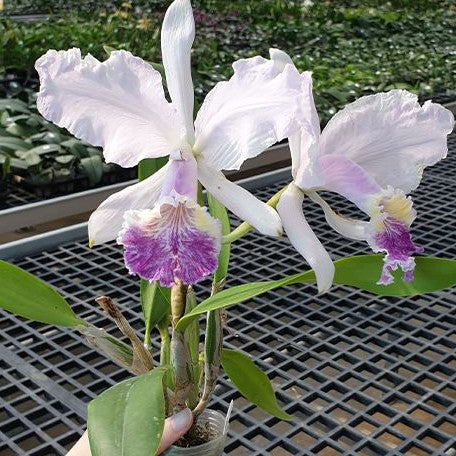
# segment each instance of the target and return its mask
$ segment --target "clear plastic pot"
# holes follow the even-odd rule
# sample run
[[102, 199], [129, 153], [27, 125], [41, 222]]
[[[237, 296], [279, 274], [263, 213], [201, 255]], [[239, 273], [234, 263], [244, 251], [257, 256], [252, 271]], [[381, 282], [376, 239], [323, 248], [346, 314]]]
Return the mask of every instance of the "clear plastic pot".
[[203, 444], [197, 446], [185, 448], [174, 445], [164, 452], [163, 455], [170, 456], [222, 456], [226, 441], [225, 417], [217, 411], [205, 409], [198, 418], [197, 422], [203, 429], [207, 429], [213, 437], [213, 439]]

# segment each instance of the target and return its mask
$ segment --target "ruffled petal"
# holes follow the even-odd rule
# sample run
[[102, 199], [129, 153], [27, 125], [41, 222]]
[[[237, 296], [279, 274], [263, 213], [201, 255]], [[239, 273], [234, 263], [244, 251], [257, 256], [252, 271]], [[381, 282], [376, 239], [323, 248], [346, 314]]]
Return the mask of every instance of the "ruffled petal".
[[39, 74], [41, 86], [37, 101], [38, 110], [47, 119], [68, 130], [77, 137], [95, 146], [103, 147], [106, 161], [116, 163], [124, 167], [135, 166], [141, 159], [164, 156], [180, 146], [183, 135], [183, 128], [174, 110], [165, 98], [160, 74], [144, 61], [125, 51], [113, 51], [108, 59], [101, 63], [89, 54], [82, 60], [79, 48], [66, 51], [50, 50], [36, 62], [36, 68]]
[[325, 154], [336, 154], [345, 156], [364, 168], [384, 189], [389, 185], [408, 193], [419, 185], [424, 167], [434, 164], [447, 155], [447, 136], [454, 128], [454, 116], [449, 110], [429, 101], [420, 107], [417, 96], [402, 90], [394, 90], [389, 92], [366, 96], [348, 105], [334, 116], [323, 131], [320, 142], [320, 153]]
[[368, 235], [367, 240], [369, 244], [374, 252], [386, 252], [382, 274], [377, 284], [391, 284], [394, 279], [392, 272], [399, 267], [403, 270], [403, 281], [412, 281], [415, 264], [413, 257], [414, 253], [423, 253], [423, 248], [416, 246], [411, 239], [410, 228], [416, 216], [411, 197], [407, 197], [402, 190], [389, 187], [379, 194], [372, 202], [372, 206], [370, 211], [371, 219], [367, 231]]
[[282, 195], [277, 206], [277, 210], [281, 218], [286, 233], [291, 243], [296, 249], [306, 260], [315, 272], [319, 292], [327, 291], [331, 286], [335, 269], [332, 261], [329, 255], [312, 230], [304, 216], [302, 206], [304, 195], [292, 182]]
[[247, 222], [263, 234], [273, 236], [281, 236], [282, 232], [282, 225], [279, 217], [276, 211], [269, 206], [259, 200], [246, 190], [238, 185], [230, 181], [219, 171], [212, 169], [203, 163], [201, 159], [198, 162], [198, 178], [202, 184], [214, 197], [242, 220]]
[[116, 239], [122, 227], [124, 213], [129, 210], [153, 208], [158, 199], [159, 199], [165, 175], [170, 165], [167, 164], [152, 176], [136, 184], [130, 186], [108, 197], [91, 215], [88, 222], [89, 242], [91, 246], [104, 243]]
[[369, 243], [374, 252], [387, 252], [384, 260], [384, 264], [381, 276], [377, 283], [383, 285], [387, 285], [394, 282], [392, 271], [401, 268], [403, 272], [402, 279], [406, 282], [410, 282], [414, 280], [414, 274], [415, 262], [412, 256], [416, 253], [422, 253], [424, 249], [414, 244], [411, 237], [409, 226], [397, 220], [390, 218], [386, 218], [382, 223], [382, 229], [374, 228], [371, 238], [369, 239]]
[[350, 239], [359, 240], [367, 240], [369, 235], [368, 234], [369, 222], [362, 221], [342, 216], [333, 211], [326, 201], [314, 192], [308, 192], [307, 195], [323, 209], [327, 223], [336, 231], [343, 236]]
[[208, 214], [207, 209], [199, 206], [194, 202], [185, 198], [164, 198], [153, 210], [131, 211], [126, 213], [123, 228], [118, 238], [118, 243], [124, 246], [124, 259], [129, 272], [147, 280], [154, 281], [158, 280], [163, 287], [172, 287], [178, 278], [185, 284], [194, 284], [216, 271], [221, 243], [221, 226], [219, 221]]
[[[319, 161], [324, 177], [324, 183], [322, 186], [324, 189], [338, 193], [357, 205], [364, 212], [369, 213], [372, 203], [372, 198], [377, 196], [382, 190], [373, 178], [362, 168], [356, 163], [344, 156], [336, 155], [323, 155]], [[300, 186], [298, 182], [295, 183]]]
[[[294, 180], [298, 182], [300, 187], [307, 188], [317, 187], [323, 184], [323, 178], [318, 159], [318, 145], [320, 134], [320, 127], [318, 114], [314, 102], [312, 90], [312, 80], [310, 72], [303, 72], [301, 75], [303, 82], [302, 86], [304, 103], [302, 107], [306, 120], [301, 131], [294, 134], [288, 138], [292, 161], [292, 175]], [[284, 70], [287, 64], [294, 65], [291, 58], [284, 52], [278, 49], [271, 48], [269, 51], [271, 60], [274, 62], [276, 70], [280, 72]]]
[[165, 15], [162, 27], [161, 36], [162, 59], [165, 70], [168, 90], [186, 131], [186, 139], [192, 145], [194, 141], [193, 111], [194, 107], [194, 95], [193, 84], [191, 74], [191, 49], [195, 35], [195, 24], [190, 0], [175, 0], [168, 9]]
[[230, 80], [218, 83], [207, 96], [199, 112], [195, 123], [196, 135], [195, 152], [202, 155], [211, 167], [218, 170], [227, 169], [238, 169], [245, 160], [256, 156], [273, 144], [290, 136], [298, 130], [304, 120], [302, 90], [303, 79], [292, 65], [287, 65], [282, 73], [278, 72], [272, 61], [259, 57], [238, 61], [232, 64], [235, 72]]

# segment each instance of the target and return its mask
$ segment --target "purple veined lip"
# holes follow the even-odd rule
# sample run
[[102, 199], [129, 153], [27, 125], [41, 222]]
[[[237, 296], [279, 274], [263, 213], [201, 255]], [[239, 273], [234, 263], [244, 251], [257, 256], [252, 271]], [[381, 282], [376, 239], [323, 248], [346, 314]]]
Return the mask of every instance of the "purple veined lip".
[[206, 208], [201, 207], [193, 201], [181, 197], [169, 198], [164, 199], [152, 210], [132, 211], [126, 212], [124, 226], [118, 238], [118, 243], [124, 246], [124, 259], [129, 272], [149, 281], [159, 281], [162, 286], [169, 287], [175, 284], [176, 279], [180, 279], [184, 284], [193, 284], [203, 279], [214, 272], [217, 267], [221, 241], [221, 229], [220, 222], [209, 215]]
[[425, 249], [415, 245], [412, 240], [409, 226], [397, 220], [390, 218], [386, 218], [383, 222], [384, 226], [383, 230], [373, 235], [372, 241], [374, 250], [386, 252], [383, 269], [378, 284], [387, 285], [393, 283], [394, 279], [392, 272], [400, 267], [404, 273], [402, 279], [406, 282], [412, 282], [414, 279], [414, 272], [415, 262], [412, 256], [416, 253], [422, 253]]

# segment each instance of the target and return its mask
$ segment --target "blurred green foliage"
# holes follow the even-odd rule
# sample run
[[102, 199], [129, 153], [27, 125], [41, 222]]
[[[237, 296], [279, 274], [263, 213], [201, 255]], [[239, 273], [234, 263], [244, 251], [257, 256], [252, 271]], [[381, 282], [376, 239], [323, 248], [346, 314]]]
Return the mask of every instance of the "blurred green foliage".
[[[456, 12], [450, 1], [425, 0], [397, 0], [390, 2], [351, 0], [316, 1], [308, 8], [303, 1], [282, 0], [244, 1], [201, 0], [193, 2], [197, 27], [197, 31], [193, 54], [195, 89], [199, 102], [216, 82], [230, 76], [232, 60], [259, 54], [267, 56], [269, 46], [287, 50], [300, 70], [313, 70], [316, 102], [324, 123], [340, 107], [362, 95], [393, 88], [405, 88], [424, 96], [446, 91], [454, 95], [456, 88], [456, 40], [455, 36]], [[160, 61], [159, 30], [164, 11], [170, 2], [162, 0], [137, 0], [132, 3], [78, 1], [78, 14], [51, 16], [46, 21], [32, 22], [20, 22], [5, 18], [0, 20], [0, 70], [8, 68], [31, 68], [35, 60], [49, 48], [64, 49], [75, 46], [100, 58], [105, 58], [103, 45], [125, 49], [150, 61]], [[63, 12], [75, 7], [75, 3], [70, 0], [43, 1], [41, 10], [39, 1], [21, 0], [17, 5], [23, 4], [23, 13], [32, 2], [35, 12]], [[92, 9], [90, 14], [83, 12]]]

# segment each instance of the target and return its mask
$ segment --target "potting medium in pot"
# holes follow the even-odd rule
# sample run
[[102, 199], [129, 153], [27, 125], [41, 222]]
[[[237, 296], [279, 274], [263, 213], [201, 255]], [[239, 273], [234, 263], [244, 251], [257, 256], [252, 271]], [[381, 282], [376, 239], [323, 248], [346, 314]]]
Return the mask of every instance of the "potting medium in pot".
[[227, 431], [227, 426], [225, 426], [226, 419], [222, 414], [214, 410], [204, 410], [198, 418], [197, 423], [197, 429], [199, 429], [200, 437], [211, 439], [208, 441], [200, 444], [196, 446], [186, 447], [174, 445], [163, 454], [167, 456], [221, 456], [225, 447]]

